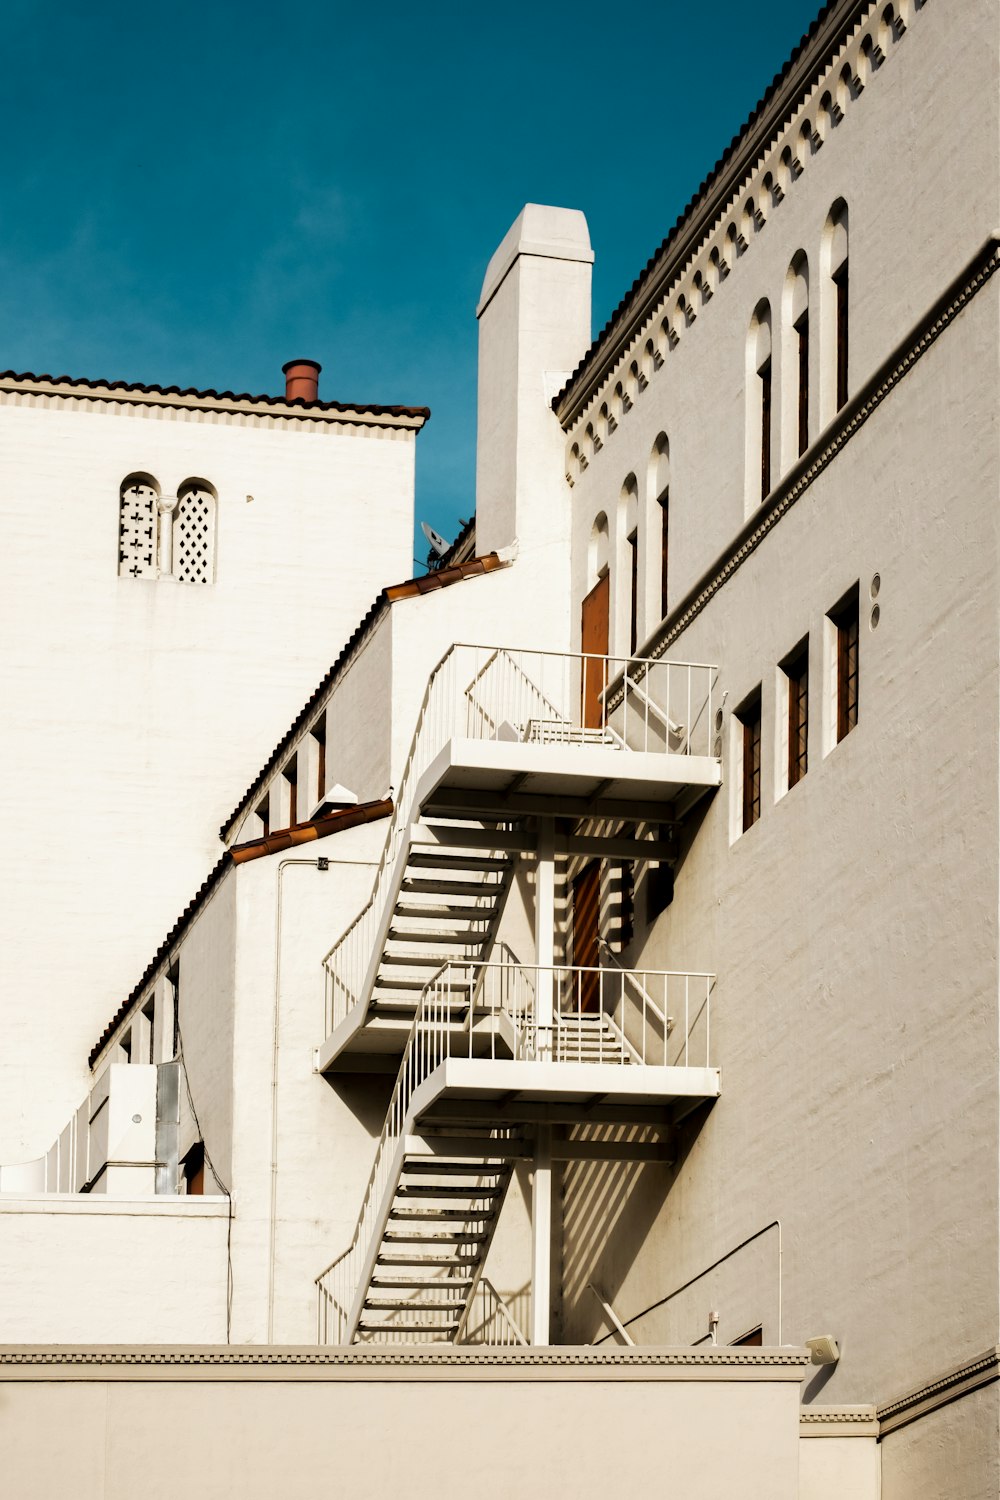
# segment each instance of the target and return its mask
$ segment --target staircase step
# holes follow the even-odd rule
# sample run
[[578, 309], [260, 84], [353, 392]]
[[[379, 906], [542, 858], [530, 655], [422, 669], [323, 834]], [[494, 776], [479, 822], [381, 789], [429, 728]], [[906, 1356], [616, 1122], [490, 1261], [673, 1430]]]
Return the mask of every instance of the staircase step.
[[500, 1191], [498, 1187], [489, 1186], [449, 1184], [445, 1185], [417, 1184], [402, 1184], [397, 1188], [396, 1197], [417, 1198], [460, 1197], [477, 1199], [496, 1197]]
[[483, 938], [485, 934], [475, 932], [469, 929], [463, 930], [424, 930], [391, 928], [387, 935], [389, 941], [443, 944], [445, 945], [456, 944], [467, 946]]
[[[397, 901], [394, 910], [394, 916], [401, 918], [418, 918], [432, 920], [446, 920], [455, 921], [466, 917], [470, 920], [487, 920], [492, 913], [492, 907], [487, 905], [422, 905], [418, 903]], [[476, 894], [482, 893], [483, 888], [475, 887]], [[438, 894], [436, 887], [433, 894]]]
[[479, 1264], [479, 1256], [425, 1257], [388, 1257], [381, 1255], [377, 1259], [377, 1264], [388, 1267], [402, 1268], [425, 1267], [445, 1268], [462, 1265], [475, 1266]]
[[458, 1299], [454, 1298], [430, 1303], [411, 1300], [374, 1301], [366, 1297], [364, 1307], [368, 1313], [401, 1311], [443, 1314], [449, 1316], [463, 1312], [465, 1298]]
[[473, 1245], [486, 1239], [488, 1235], [484, 1232], [458, 1231], [445, 1231], [423, 1234], [406, 1232], [402, 1230], [387, 1230], [384, 1236], [385, 1243], [393, 1245], [403, 1245], [422, 1246], [432, 1248], [463, 1244]]
[[447, 848], [431, 849], [422, 847], [410, 849], [407, 862], [408, 866], [446, 870], [458, 870], [490, 872], [497, 872], [506, 870], [510, 861], [504, 856], [470, 855], [460, 855]]
[[397, 953], [383, 952], [380, 964], [403, 965], [410, 967], [430, 968], [434, 969], [442, 966], [443, 959], [435, 954], [415, 953]]
[[494, 892], [499, 895], [503, 890], [503, 883], [498, 881], [485, 881], [477, 882], [449, 879], [443, 876], [437, 879], [423, 878], [405, 878], [401, 884], [401, 891], [415, 894], [422, 893], [443, 896], [451, 894], [476, 896]]
[[371, 1285], [373, 1290], [391, 1291], [396, 1290], [425, 1290], [430, 1286], [457, 1290], [472, 1285], [474, 1278], [470, 1276], [462, 1278], [450, 1278], [445, 1281], [430, 1281], [426, 1279], [388, 1278], [381, 1277], [376, 1274], [372, 1279]]
[[446, 1221], [452, 1221], [482, 1223], [490, 1220], [495, 1217], [494, 1213], [490, 1210], [472, 1212], [466, 1207], [451, 1209], [443, 1209], [416, 1211], [405, 1211], [393, 1208], [389, 1213], [390, 1220], [400, 1223], [440, 1223]]
[[409, 1326], [405, 1323], [397, 1320], [392, 1323], [384, 1323], [360, 1321], [358, 1325], [358, 1333], [419, 1333], [428, 1335], [449, 1334], [457, 1332], [459, 1325], [459, 1320], [454, 1320], [447, 1325], [436, 1325], [432, 1326], [420, 1325]]
[[437, 1175], [498, 1175], [506, 1170], [505, 1164], [499, 1163], [492, 1165], [485, 1162], [454, 1161], [436, 1157], [409, 1157], [403, 1162], [402, 1173], [407, 1175], [415, 1173]]

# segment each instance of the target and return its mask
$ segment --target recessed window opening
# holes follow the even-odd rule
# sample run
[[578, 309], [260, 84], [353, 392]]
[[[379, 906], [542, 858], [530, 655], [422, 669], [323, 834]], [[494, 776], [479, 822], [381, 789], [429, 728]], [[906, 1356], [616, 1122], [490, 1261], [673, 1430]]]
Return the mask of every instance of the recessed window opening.
[[831, 613], [830, 618], [836, 632], [835, 647], [835, 742], [840, 743], [857, 724], [859, 715], [859, 608], [858, 591], [856, 586], [851, 594]]
[[178, 488], [178, 500], [173, 522], [173, 573], [178, 583], [207, 584], [213, 582], [216, 515], [216, 494], [213, 486], [203, 479], [188, 479]]
[[118, 576], [130, 578], [155, 578], [157, 574], [157, 532], [159, 485], [149, 474], [135, 473], [123, 480], [120, 487], [119, 508]]
[[170, 1017], [172, 1032], [172, 1043], [171, 1058], [175, 1058], [179, 1055], [180, 1037], [179, 1006], [179, 960], [169, 968], [165, 979], [164, 996], [167, 1007], [167, 1013]]
[[199, 1141], [194, 1144], [185, 1155], [183, 1162], [183, 1178], [187, 1195], [205, 1195], [205, 1150], [203, 1142]]
[[634, 529], [627, 538], [630, 557], [630, 627], [629, 631], [630, 647], [630, 655], [634, 656], [637, 648], [638, 640], [638, 534]]
[[806, 774], [808, 767], [808, 695], [809, 673], [808, 641], [804, 641], [783, 667], [787, 680], [787, 785], [789, 789], [795, 786]]
[[783, 301], [783, 326], [785, 330], [785, 358], [783, 362], [783, 406], [788, 418], [783, 458], [785, 468], [805, 452], [809, 441], [809, 371], [810, 357], [809, 276], [808, 263], [804, 252], [800, 251], [792, 260], [786, 277]]
[[848, 311], [849, 263], [846, 257], [832, 277], [836, 288], [836, 398], [838, 411], [848, 400], [848, 362], [849, 340]]
[[294, 825], [297, 821], [298, 806], [297, 785], [297, 759], [293, 756], [284, 769], [282, 775], [286, 790], [288, 827]]
[[769, 356], [758, 369], [761, 433], [761, 478], [760, 495], [761, 501], [767, 498], [771, 488], [771, 444], [772, 422], [772, 364]]
[[322, 799], [326, 790], [326, 718], [324, 714], [312, 727], [311, 736], [316, 746], [317, 784], [317, 800]]
[[[658, 587], [660, 608], [659, 617], [664, 618], [668, 611], [669, 498], [670, 468], [669, 443], [665, 433], [660, 433], [653, 446], [647, 477], [647, 535], [652, 539], [659, 533], [659, 570]], [[657, 586], [651, 579], [648, 584], [651, 589]], [[654, 502], [655, 510], [648, 504], [650, 498]], [[650, 558], [650, 564], [655, 567], [655, 560]]]
[[[638, 484], [634, 474], [629, 474], [622, 488], [619, 500], [618, 523], [618, 548], [619, 570], [616, 585], [620, 590], [619, 601], [615, 606], [616, 630], [615, 635], [618, 642], [622, 641], [627, 630], [628, 652], [634, 654], [638, 642], [640, 626], [639, 597], [639, 555]], [[620, 643], [615, 649], [622, 650]]]
[[822, 324], [820, 334], [821, 372], [821, 405], [824, 421], [831, 419], [846, 403], [849, 393], [849, 329], [850, 311], [848, 241], [848, 209], [844, 200], [837, 200], [830, 212], [824, 230], [822, 245], [821, 306]]
[[741, 733], [742, 769], [742, 791], [741, 828], [744, 833], [759, 820], [761, 807], [761, 698], [759, 691], [741, 709], [738, 715]]
[[154, 1044], [155, 998], [151, 996], [142, 1009], [142, 1017], [143, 1047], [144, 1055], [141, 1060], [148, 1064], [155, 1063]]
[[770, 493], [772, 482], [772, 446], [773, 428], [771, 315], [769, 303], [764, 299], [756, 308], [748, 331], [746, 364], [747, 398], [746, 455], [747, 462], [746, 509], [748, 513]]
[[260, 822], [261, 828], [260, 836], [264, 838], [268, 837], [270, 830], [270, 800], [268, 795], [265, 796], [255, 809], [255, 813]]

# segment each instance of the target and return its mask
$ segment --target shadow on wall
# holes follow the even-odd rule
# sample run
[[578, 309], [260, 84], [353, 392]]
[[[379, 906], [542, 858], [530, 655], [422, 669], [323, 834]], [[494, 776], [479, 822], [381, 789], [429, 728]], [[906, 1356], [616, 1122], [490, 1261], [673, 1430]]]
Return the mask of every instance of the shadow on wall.
[[[606, 1324], [595, 1297], [586, 1289], [592, 1281], [612, 1305], [662, 1209], [670, 1187], [680, 1169], [697, 1132], [688, 1130], [675, 1137], [676, 1158], [673, 1164], [622, 1162], [577, 1162], [566, 1164], [562, 1178], [563, 1330], [568, 1343], [588, 1343], [606, 1331]], [[586, 1139], [641, 1142], [652, 1138], [649, 1129], [641, 1126], [606, 1126], [586, 1128]]]

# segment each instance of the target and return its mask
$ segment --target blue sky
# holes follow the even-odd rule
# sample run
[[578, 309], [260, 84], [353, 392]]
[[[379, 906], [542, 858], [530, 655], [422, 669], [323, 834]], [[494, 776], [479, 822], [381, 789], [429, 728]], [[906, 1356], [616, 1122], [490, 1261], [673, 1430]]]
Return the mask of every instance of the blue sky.
[[0, 167], [0, 368], [278, 394], [286, 359], [309, 356], [322, 362], [321, 395], [328, 399], [429, 405], [434, 415], [417, 442], [417, 514], [450, 538], [474, 505], [476, 302], [488, 256], [526, 200], [584, 209], [595, 250], [594, 331], [600, 328], [814, 17], [820, 0], [719, 1], [700, 10], [677, 0], [618, 8], [585, 0], [571, 7], [512, 0], [503, 8], [456, 3], [353, 5], [305, 0], [284, 13], [260, 0], [180, 0], [173, 4], [6, 0], [0, 13], [0, 65], [7, 122]]

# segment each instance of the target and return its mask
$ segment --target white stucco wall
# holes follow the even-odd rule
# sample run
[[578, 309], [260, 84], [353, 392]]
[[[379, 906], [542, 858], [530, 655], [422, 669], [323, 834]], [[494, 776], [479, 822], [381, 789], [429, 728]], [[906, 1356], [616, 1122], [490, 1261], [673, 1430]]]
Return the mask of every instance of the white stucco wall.
[[[54, 396], [34, 397], [0, 396], [0, 507], [9, 567], [4, 603], [6, 729], [2, 751], [7, 797], [8, 883], [2, 904], [6, 996], [0, 1016], [6, 1042], [0, 1066], [0, 1161], [44, 1151], [83, 1088], [86, 1053], [217, 855], [217, 828], [382, 584], [411, 573], [414, 433], [251, 416], [224, 417]], [[168, 494], [190, 476], [205, 477], [218, 491], [215, 583], [204, 586], [117, 577], [118, 492], [125, 475], [150, 472]], [[86, 833], [66, 846], [66, 817]]]
[[[226, 1342], [226, 1251], [228, 1204], [224, 1197], [119, 1199], [71, 1194], [24, 1198], [0, 1194], [0, 1283], [5, 1289], [0, 1324], [0, 1339], [9, 1344], [61, 1344], [130, 1341], [154, 1343]], [[9, 1413], [1, 1413], [4, 1448], [10, 1435]]]

